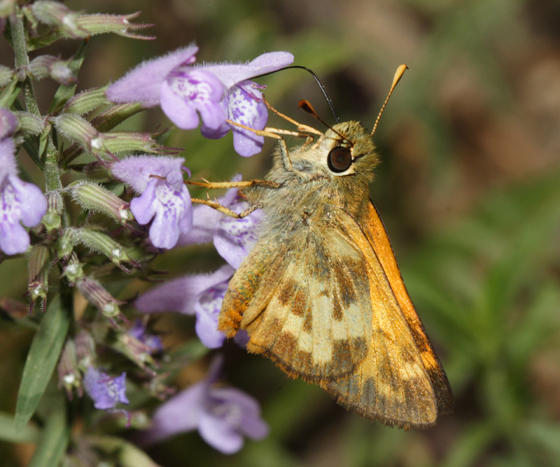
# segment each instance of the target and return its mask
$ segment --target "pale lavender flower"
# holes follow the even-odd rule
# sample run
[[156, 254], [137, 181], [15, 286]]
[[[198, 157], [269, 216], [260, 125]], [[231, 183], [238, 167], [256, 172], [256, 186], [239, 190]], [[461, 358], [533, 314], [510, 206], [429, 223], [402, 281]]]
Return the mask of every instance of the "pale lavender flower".
[[9, 137], [17, 126], [17, 121], [13, 115], [5, 109], [0, 109], [0, 134], [4, 138], [0, 138], [0, 248], [7, 256], [25, 252], [30, 244], [29, 233], [21, 226], [33, 227], [39, 224], [47, 209], [47, 202], [46, 198], [39, 188], [18, 178], [15, 156], [15, 145], [13, 139]]
[[119, 377], [113, 377], [91, 366], [90, 366], [85, 375], [83, 382], [84, 388], [93, 401], [96, 409], [105, 410], [115, 409], [118, 403], [128, 404], [129, 402], [126, 396], [126, 374], [124, 371]]
[[[262, 210], [256, 210], [247, 216], [239, 219], [223, 214], [210, 207], [203, 205], [198, 205], [193, 208], [193, 226], [191, 230], [180, 235], [178, 242], [179, 246], [192, 244], [213, 242], [217, 251], [233, 268], [237, 269], [253, 247], [257, 240], [257, 227], [263, 216]], [[239, 196], [237, 189], [230, 189], [223, 197], [218, 200], [222, 205], [236, 212], [242, 212], [249, 208], [249, 204]], [[234, 176], [233, 181], [239, 181], [241, 176]]]
[[194, 44], [167, 55], [141, 64], [109, 87], [106, 94], [111, 101], [120, 103], [141, 101], [145, 106], [154, 106], [159, 104], [164, 112], [177, 127], [184, 129], [194, 129], [202, 122], [201, 132], [208, 138], [221, 138], [232, 128], [234, 133], [234, 149], [243, 156], [250, 156], [260, 152], [264, 139], [247, 130], [227, 124], [226, 118], [261, 131], [265, 127], [268, 116], [267, 109], [257, 84], [247, 80], [257, 76], [284, 68], [293, 62], [293, 55], [287, 52], [276, 52], [266, 53], [245, 64], [215, 64], [193, 65], [197, 48]]
[[267, 436], [269, 430], [267, 424], [261, 417], [259, 405], [257, 401], [242, 391], [233, 388], [213, 387], [221, 368], [221, 360], [214, 360], [207, 379], [184, 390], [159, 407], [154, 414], [151, 427], [142, 436], [142, 441], [146, 444], [151, 444], [170, 437], [176, 434], [197, 429], [204, 440], [215, 449], [225, 454], [233, 454], [242, 448], [245, 436], [255, 440], [260, 440]]
[[135, 306], [140, 312], [151, 313], [170, 311], [175, 311], [183, 314], [196, 316], [195, 330], [202, 343], [209, 348], [217, 348], [222, 345], [225, 337], [217, 328], [217, 323], [222, 301], [227, 289], [227, 285], [235, 270], [230, 265], [224, 265], [216, 271], [210, 274], [189, 275], [169, 281], [148, 291], [140, 296], [135, 302]]
[[131, 156], [113, 164], [111, 168], [113, 175], [131, 186], [140, 196], [131, 200], [130, 209], [138, 223], [143, 225], [149, 223], [153, 219], [149, 232], [149, 236], [152, 243], [156, 247], [169, 249], [176, 245], [180, 233], [190, 231], [192, 224], [192, 208], [190, 195], [183, 181], [181, 167], [184, 159], [179, 158], [160, 156], [145, 156]]
[[[139, 297], [135, 304], [138, 311], [150, 313], [166, 311], [174, 311], [196, 316], [195, 330], [202, 343], [209, 348], [219, 348], [226, 338], [217, 328], [219, 315], [224, 297], [231, 277], [247, 255], [257, 239], [256, 228], [262, 217], [262, 210], [256, 210], [245, 218], [237, 219], [225, 215], [207, 206], [198, 205], [193, 208], [194, 216], [192, 231], [181, 234], [178, 245], [213, 242], [218, 252], [228, 263], [213, 273], [209, 274], [190, 275], [167, 282], [147, 292]], [[222, 205], [239, 212], [244, 211], [250, 205], [239, 196], [237, 189], [230, 189], [219, 201]], [[248, 338], [245, 332], [236, 334], [235, 340], [240, 346], [245, 346]], [[239, 175], [232, 180], [239, 181]]]

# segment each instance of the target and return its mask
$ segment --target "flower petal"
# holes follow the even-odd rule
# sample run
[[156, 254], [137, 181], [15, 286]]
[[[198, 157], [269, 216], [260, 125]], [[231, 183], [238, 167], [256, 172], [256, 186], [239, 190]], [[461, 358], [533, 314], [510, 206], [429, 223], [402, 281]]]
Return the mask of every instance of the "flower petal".
[[172, 172], [176, 172], [181, 173], [181, 167], [184, 163], [184, 159], [179, 157], [143, 155], [131, 156], [116, 162], [111, 165], [111, 171], [114, 176], [128, 184], [138, 193], [142, 193], [150, 181], [154, 179], [154, 175], [165, 178]]
[[142, 102], [146, 107], [154, 106], [160, 103], [160, 98], [161, 86], [164, 81], [172, 70], [182, 65], [187, 65], [193, 63], [198, 49], [197, 45], [191, 44], [188, 47], [181, 48], [161, 57], [144, 62], [140, 64], [114, 83], [110, 85], [106, 92], [106, 96], [113, 102], [121, 103], [132, 102]]
[[199, 117], [194, 107], [181, 96], [177, 95], [171, 88], [167, 81], [162, 84], [161, 93], [161, 106], [163, 111], [172, 122], [179, 128], [188, 130], [196, 128], [199, 123]]
[[199, 426], [199, 432], [203, 439], [211, 446], [222, 453], [227, 454], [232, 454], [240, 450], [243, 445], [243, 436], [232, 428], [223, 418], [215, 416], [205, 411], [200, 417]]
[[142, 434], [142, 443], [147, 444], [151, 444], [179, 433], [189, 431], [196, 429], [199, 424], [206, 403], [208, 388], [207, 381], [196, 384], [181, 392], [167, 401], [158, 408], [154, 414], [150, 428]]
[[[268, 113], [266, 105], [262, 99], [262, 94], [259, 90], [257, 84], [250, 81], [245, 81], [232, 87], [228, 95], [228, 115], [231, 120], [257, 130], [262, 130], [266, 125], [268, 118]], [[264, 137], [260, 136], [249, 130], [232, 125], [235, 151], [244, 157], [248, 157], [261, 151], [264, 141]]]
[[187, 276], [169, 281], [150, 290], [139, 297], [135, 302], [135, 307], [141, 312], [150, 313], [168, 311], [174, 311], [189, 315], [195, 315], [194, 304], [200, 294], [212, 286], [220, 283], [232, 276], [235, 270], [228, 265], [224, 265], [216, 271], [210, 274], [200, 274]]
[[[214, 245], [219, 254], [233, 267], [237, 269], [252, 249], [257, 240], [256, 226], [261, 221], [263, 214], [262, 210], [257, 210], [242, 219], [237, 219], [227, 216], [222, 216], [219, 222], [214, 235]], [[247, 203], [243, 202], [235, 204], [233, 207], [237, 207], [236, 211], [241, 211], [246, 209]]]
[[0, 108], [0, 140], [2, 140], [9, 136], [11, 136], [16, 130], [18, 128], [19, 122], [16, 116], [6, 108]]
[[25, 252], [29, 246], [30, 242], [29, 235], [27, 232], [19, 223], [11, 223], [2, 221], [4, 222], [0, 222], [0, 249], [7, 255], [13, 255]]
[[4, 139], [0, 140], [0, 183], [9, 175], [17, 175], [17, 167], [15, 157], [15, 145], [13, 139], [9, 138]]
[[239, 82], [267, 73], [284, 68], [293, 62], [294, 57], [290, 52], [277, 51], [262, 54], [250, 62], [243, 64], [218, 64], [196, 65], [196, 68], [200, 67], [215, 74], [224, 84], [228, 88]]
[[[193, 244], [206, 243], [213, 241], [214, 233], [223, 214], [216, 210], [208, 206], [202, 205], [198, 205], [193, 208], [193, 222], [192, 229], [188, 232], [182, 232], [178, 241], [177, 245], [180, 246]], [[218, 202], [224, 206], [229, 207], [237, 195], [237, 189], [229, 189], [223, 197], [219, 198]], [[241, 174], [236, 174], [231, 181], [241, 181]]]
[[39, 224], [47, 209], [47, 199], [39, 188], [33, 184], [21, 181], [17, 176], [12, 175], [8, 177], [10, 182], [14, 188], [16, 197], [20, 204], [21, 216], [21, 220], [24, 225], [28, 227], [33, 227]]
[[147, 185], [143, 193], [138, 197], [132, 199], [130, 203], [130, 210], [139, 224], [144, 225], [150, 222], [150, 221], [154, 216], [156, 212], [155, 199], [156, 198], [155, 193], [157, 183], [157, 179], [152, 179]]
[[210, 393], [211, 399], [215, 400], [219, 400], [224, 404], [228, 404], [236, 406], [240, 412], [240, 416], [238, 430], [253, 439], [261, 439], [267, 436], [269, 431], [268, 425], [261, 417], [261, 412], [259, 404], [254, 398], [243, 392], [234, 388], [225, 388], [211, 388]]
[[221, 310], [221, 306], [229, 283], [230, 277], [221, 282], [213, 285], [200, 294], [195, 304], [196, 320], [196, 324], [195, 328], [197, 335], [203, 344], [209, 348], [217, 348], [221, 347], [225, 339], [225, 335], [218, 330], [218, 318]]
[[126, 396], [126, 372], [117, 377], [113, 377], [90, 366], [85, 375], [83, 383], [86, 391], [94, 402], [95, 408], [103, 410], [111, 409], [115, 408], [118, 403], [128, 404], [129, 402]]
[[218, 221], [222, 214], [209, 206], [201, 205], [195, 205], [192, 210], [192, 218], [193, 220], [192, 227], [189, 231], [182, 230], [177, 243], [177, 246], [205, 243], [209, 243], [213, 240], [214, 231], [217, 225]]

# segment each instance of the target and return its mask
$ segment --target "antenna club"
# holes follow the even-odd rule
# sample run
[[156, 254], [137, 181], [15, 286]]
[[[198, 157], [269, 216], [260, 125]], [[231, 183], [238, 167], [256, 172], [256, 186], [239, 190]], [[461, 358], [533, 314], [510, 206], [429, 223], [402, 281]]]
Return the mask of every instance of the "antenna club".
[[391, 86], [383, 104], [378, 114], [371, 132], [370, 135], [373, 136], [379, 124], [382, 115], [392, 94], [398, 83], [406, 71], [409, 67], [405, 64], [400, 64], [395, 72]]

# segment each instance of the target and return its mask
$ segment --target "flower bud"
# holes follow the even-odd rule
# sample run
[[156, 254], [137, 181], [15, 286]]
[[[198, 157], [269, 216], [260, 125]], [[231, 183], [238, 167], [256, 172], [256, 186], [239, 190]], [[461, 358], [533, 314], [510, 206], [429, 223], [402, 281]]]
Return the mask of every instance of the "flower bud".
[[161, 154], [168, 154], [173, 151], [159, 144], [153, 140], [150, 134], [146, 133], [118, 132], [103, 133], [103, 144], [105, 149], [112, 153], [133, 152], [137, 152]]
[[43, 217], [41, 222], [45, 227], [48, 233], [57, 230], [61, 227], [61, 222], [63, 207], [63, 203], [62, 196], [57, 192], [52, 192], [47, 193], [47, 212]]
[[86, 150], [98, 149], [96, 141], [98, 140], [99, 133], [87, 120], [75, 114], [63, 114], [53, 118], [54, 124], [57, 130], [68, 139], [81, 145]]
[[41, 117], [32, 113], [24, 111], [15, 111], [14, 114], [19, 121], [19, 129], [22, 133], [36, 136], [41, 134], [44, 130], [46, 126], [45, 120]]
[[127, 103], [125, 104], [114, 105], [96, 116], [92, 121], [95, 127], [104, 132], [112, 129], [119, 124], [133, 115], [145, 109], [140, 103]]
[[36, 18], [42, 23], [58, 27], [63, 36], [71, 38], [86, 38], [96, 34], [109, 33], [114, 33], [122, 36], [141, 39], [152, 39], [152, 37], [136, 34], [131, 31], [148, 27], [151, 25], [141, 24], [132, 24], [128, 21], [135, 18], [140, 14], [138, 13], [127, 15], [91, 14], [82, 14], [72, 11], [61, 3], [52, 1], [36, 1], [31, 7], [31, 10]]
[[134, 219], [130, 211], [127, 203], [110, 191], [99, 185], [91, 182], [82, 181], [77, 183], [70, 187], [73, 200], [79, 204], [85, 209], [96, 212], [102, 213], [112, 218], [118, 223], [123, 224]]
[[70, 23], [70, 18], [66, 17], [72, 13], [70, 9], [60, 2], [54, 1], [37, 1], [30, 7], [35, 17], [42, 23], [55, 26], [64, 24], [64, 22]]
[[67, 395], [68, 399], [72, 400], [73, 394], [73, 390], [76, 389], [80, 397], [83, 395], [81, 374], [78, 368], [76, 353], [76, 348], [73, 340], [68, 339], [65, 345], [58, 364], [57, 368], [59, 387], [63, 387]]
[[131, 262], [125, 250], [121, 245], [106, 234], [93, 230], [85, 228], [80, 228], [70, 227], [65, 229], [64, 233], [62, 237], [67, 239], [69, 243], [73, 246], [80, 244], [94, 251], [104, 255], [115, 264], [120, 266], [124, 262]]
[[77, 281], [84, 277], [84, 273], [83, 268], [76, 255], [74, 253], [70, 259], [68, 263], [65, 267], [63, 271], [63, 276], [67, 278], [68, 281], [73, 285], [75, 285]]
[[95, 279], [89, 277], [85, 277], [77, 281], [76, 285], [78, 289], [90, 303], [98, 308], [105, 317], [112, 319], [116, 317], [120, 314], [119, 303], [124, 303], [117, 300]]
[[76, 82], [76, 77], [69, 66], [69, 60], [61, 60], [60, 58], [50, 55], [42, 55], [33, 59], [29, 65], [29, 71], [34, 78], [38, 80], [49, 77], [62, 84], [69, 85]]
[[82, 329], [76, 336], [74, 341], [75, 343], [75, 349], [78, 367], [84, 372], [92, 365], [95, 358], [95, 342], [91, 334], [87, 331]]
[[99, 88], [89, 89], [81, 92], [70, 99], [65, 106], [64, 111], [66, 113], [73, 113], [79, 115], [84, 115], [104, 105], [110, 104], [105, 95], [105, 87]]

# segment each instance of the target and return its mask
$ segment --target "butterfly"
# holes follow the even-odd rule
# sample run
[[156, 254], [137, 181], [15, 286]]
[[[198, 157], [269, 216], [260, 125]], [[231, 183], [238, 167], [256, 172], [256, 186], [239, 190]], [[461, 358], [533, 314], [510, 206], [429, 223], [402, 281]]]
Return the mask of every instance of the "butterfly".
[[264, 215], [257, 242], [229, 283], [219, 318], [218, 328], [230, 338], [242, 330], [248, 333], [247, 351], [269, 357], [287, 374], [318, 385], [334, 397], [338, 403], [368, 418], [401, 427], [429, 427], [435, 423], [439, 415], [451, 411], [452, 399], [449, 383], [405, 288], [384, 226], [369, 196], [369, 188], [378, 159], [372, 138], [379, 116], [371, 134], [360, 123], [352, 121], [336, 124], [318, 137], [288, 151], [284, 142], [276, 152], [272, 168], [265, 179], [271, 185], [251, 187], [243, 191], [248, 200], [263, 209]]

